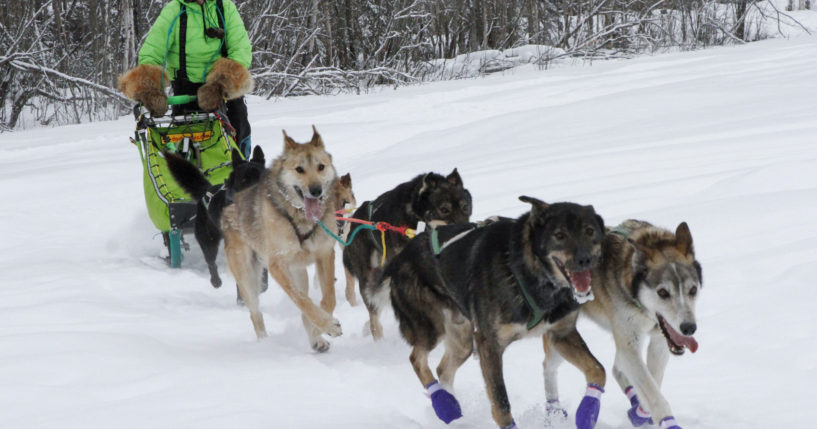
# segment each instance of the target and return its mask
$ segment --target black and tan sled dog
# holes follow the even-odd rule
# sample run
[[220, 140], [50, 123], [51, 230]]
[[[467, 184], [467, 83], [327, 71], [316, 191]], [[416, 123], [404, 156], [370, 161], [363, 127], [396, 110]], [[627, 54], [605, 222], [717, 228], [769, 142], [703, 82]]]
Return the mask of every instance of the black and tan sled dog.
[[255, 146], [250, 160], [243, 160], [237, 149], [232, 150], [232, 166], [233, 170], [225, 182], [221, 185], [212, 186], [206, 178], [196, 166], [175, 154], [169, 153], [164, 154], [170, 171], [177, 183], [197, 201], [197, 212], [194, 225], [194, 235], [202, 251], [209, 270], [211, 285], [216, 288], [221, 286], [222, 282], [218, 272], [216, 261], [218, 250], [222, 237], [220, 225], [221, 214], [226, 206], [232, 203], [235, 193], [240, 191], [258, 182], [265, 167], [265, 156], [260, 146]]
[[[366, 201], [353, 213], [352, 217], [377, 222], [382, 221], [397, 226], [406, 226], [415, 230], [420, 222], [430, 223], [457, 223], [468, 222], [473, 207], [470, 192], [465, 188], [456, 167], [448, 176], [432, 173], [422, 174], [380, 195], [373, 201]], [[380, 234], [373, 232], [363, 232], [343, 250], [343, 263], [346, 269], [347, 299], [352, 305], [356, 304], [354, 292], [355, 277], [359, 282], [359, 290], [370, 316], [369, 328], [375, 340], [382, 338], [382, 326], [379, 320], [379, 313], [388, 303], [388, 292], [375, 294], [382, 269], [383, 252], [386, 252], [386, 262], [399, 253], [411, 239], [396, 233], [388, 232], [385, 236], [385, 250], [382, 246]]]
[[[631, 406], [627, 414], [633, 426], [641, 426], [654, 421], [663, 429], [681, 429], [660, 389], [670, 353], [681, 356], [687, 348], [694, 353], [699, 345], [693, 336], [697, 329], [695, 306], [702, 284], [701, 264], [696, 260], [691, 232], [685, 222], [680, 223], [674, 232], [637, 220], [628, 220], [607, 232], [603, 244], [603, 262], [593, 271], [592, 284], [596, 299], [581, 306], [581, 312], [611, 332], [616, 345], [616, 353], [613, 374], [620, 387], [630, 399]], [[546, 389], [556, 391], [557, 365], [548, 365], [545, 372]], [[648, 343], [645, 360], [644, 343]]]
[[[250, 318], [258, 338], [266, 337], [266, 331], [263, 316], [259, 309], [259, 294], [263, 269], [267, 267], [270, 274], [300, 310], [311, 346], [316, 351], [323, 352], [329, 349], [329, 342], [321, 336], [325, 333], [332, 337], [341, 335], [340, 322], [332, 316], [335, 306], [334, 275], [334, 239], [319, 228], [318, 222], [322, 223], [333, 233], [337, 235], [335, 191], [337, 176], [330, 154], [326, 151], [322, 138], [314, 127], [310, 142], [299, 144], [284, 132], [284, 152], [274, 160], [270, 167], [264, 170], [258, 183], [236, 194], [233, 203], [224, 209], [221, 220], [228, 266], [238, 282], [240, 293], [250, 313]], [[320, 307], [309, 298], [307, 267], [315, 263], [322, 294]]]
[[[430, 395], [437, 416], [447, 423], [461, 416], [459, 404], [450, 392], [456, 371], [472, 353], [475, 344], [484, 378], [494, 420], [502, 428], [515, 428], [503, 377], [503, 352], [509, 344], [521, 338], [534, 335], [542, 338], [546, 354], [553, 349], [584, 372], [589, 385], [588, 392], [577, 411], [577, 424], [580, 429], [592, 428], [598, 416], [600, 394], [606, 381], [604, 368], [591, 354], [575, 327], [579, 302], [591, 299], [591, 270], [599, 261], [604, 230], [603, 220], [592, 207], [568, 203], [547, 204], [539, 200], [522, 196], [521, 200], [532, 204], [531, 210], [517, 219], [500, 219], [481, 226], [472, 224], [441, 226], [419, 235], [385, 267], [381, 287], [390, 287], [391, 301], [403, 337], [413, 346], [410, 361], [420, 381]], [[445, 345], [445, 352], [437, 369], [438, 383], [429, 367], [428, 354], [442, 340]]]

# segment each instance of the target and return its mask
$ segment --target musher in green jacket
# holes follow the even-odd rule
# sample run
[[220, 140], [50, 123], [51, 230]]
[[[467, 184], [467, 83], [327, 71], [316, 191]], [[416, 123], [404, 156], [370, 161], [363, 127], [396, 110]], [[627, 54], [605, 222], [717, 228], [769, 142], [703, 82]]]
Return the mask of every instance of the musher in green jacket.
[[226, 100], [227, 117], [236, 131], [236, 142], [247, 157], [251, 146], [246, 104], [243, 95], [252, 91], [253, 81], [248, 70], [252, 59], [252, 48], [243, 22], [232, 0], [173, 0], [163, 8], [147, 36], [138, 56], [138, 66], [119, 77], [119, 89], [128, 97], [143, 104], [152, 115], [160, 116], [166, 113], [168, 106], [164, 88], [170, 83], [174, 94], [197, 94], [198, 105], [174, 107], [174, 113], [184, 110], [214, 111]]

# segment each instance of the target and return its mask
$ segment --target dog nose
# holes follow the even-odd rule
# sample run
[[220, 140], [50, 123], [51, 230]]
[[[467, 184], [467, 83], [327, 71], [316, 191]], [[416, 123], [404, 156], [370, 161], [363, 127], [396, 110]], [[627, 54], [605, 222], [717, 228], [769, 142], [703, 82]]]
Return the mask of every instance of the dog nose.
[[575, 256], [575, 261], [579, 269], [579, 270], [583, 271], [590, 268], [592, 261], [592, 257], [590, 252], [584, 251], [578, 251]]
[[319, 185], [310, 185], [309, 188], [309, 192], [312, 197], [317, 198], [321, 196], [322, 192], [322, 187]]
[[695, 323], [683, 322], [680, 326], [681, 331], [683, 335], [688, 336], [693, 335], [696, 331], [697, 327]]

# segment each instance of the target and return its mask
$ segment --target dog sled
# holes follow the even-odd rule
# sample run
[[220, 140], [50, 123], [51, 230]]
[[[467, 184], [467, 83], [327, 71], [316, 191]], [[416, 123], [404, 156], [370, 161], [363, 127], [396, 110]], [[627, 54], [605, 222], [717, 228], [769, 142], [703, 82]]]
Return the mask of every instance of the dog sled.
[[197, 166], [212, 185], [222, 184], [232, 172], [231, 153], [233, 148], [238, 149], [235, 140], [235, 132], [222, 108], [210, 114], [178, 108], [195, 102], [196, 96], [182, 96], [168, 97], [168, 104], [181, 112], [167, 116], [154, 117], [139, 103], [133, 108], [136, 121], [136, 129], [131, 142], [138, 148], [143, 167], [143, 187], [148, 214], [155, 227], [162, 233], [164, 244], [168, 250], [168, 263], [173, 268], [181, 267], [182, 249], [189, 250], [189, 246], [183, 239], [183, 233], [193, 231], [197, 203], [173, 179], [162, 153], [168, 151], [178, 154]]

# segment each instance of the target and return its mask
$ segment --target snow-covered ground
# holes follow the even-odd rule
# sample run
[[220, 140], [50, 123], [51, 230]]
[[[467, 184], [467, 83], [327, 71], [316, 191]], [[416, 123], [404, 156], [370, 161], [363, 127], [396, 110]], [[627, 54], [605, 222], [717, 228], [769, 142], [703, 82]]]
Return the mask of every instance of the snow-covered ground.
[[[611, 226], [631, 216], [672, 228], [681, 221], [689, 222], [706, 278], [698, 306], [698, 353], [671, 359], [662, 388], [683, 428], [811, 428], [814, 420], [817, 338], [817, 124], [817, 37], [808, 37], [543, 71], [523, 67], [501, 76], [430, 84], [357, 96], [309, 97], [270, 101], [250, 99], [253, 139], [271, 157], [281, 151], [281, 127], [297, 139], [307, 139], [316, 123], [340, 172], [351, 172], [358, 200], [370, 199], [419, 173], [431, 170], [447, 173], [456, 166], [474, 197], [474, 220], [496, 214], [516, 216], [526, 208], [516, 197], [526, 193], [552, 202], [569, 200], [593, 205]], [[376, 344], [362, 333], [366, 310], [346, 304], [341, 291], [336, 314], [345, 332], [325, 355], [311, 352], [296, 308], [275, 284], [261, 298], [270, 338], [257, 342], [246, 309], [236, 306], [233, 280], [220, 257], [225, 287], [211, 289], [203, 259], [193, 238], [182, 269], [172, 271], [161, 263], [162, 244], [145, 212], [138, 152], [128, 141], [135, 125], [129, 116], [117, 121], [1, 134], [0, 145], [0, 428], [442, 428], [408, 362], [408, 350], [390, 313], [383, 315], [387, 339]], [[544, 405], [541, 341], [530, 339], [512, 344], [505, 356], [505, 376], [514, 415], [521, 428], [542, 428]], [[465, 417], [450, 426], [460, 428], [494, 428], [477, 361], [468, 360], [454, 383]], [[625, 412], [629, 404], [610, 376], [597, 428], [630, 428]], [[579, 327], [594, 353], [610, 369], [614, 351], [610, 335], [584, 320]], [[583, 375], [566, 363], [560, 374], [562, 402], [574, 411], [584, 391]], [[345, 287], [338, 263], [338, 291]]]

